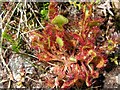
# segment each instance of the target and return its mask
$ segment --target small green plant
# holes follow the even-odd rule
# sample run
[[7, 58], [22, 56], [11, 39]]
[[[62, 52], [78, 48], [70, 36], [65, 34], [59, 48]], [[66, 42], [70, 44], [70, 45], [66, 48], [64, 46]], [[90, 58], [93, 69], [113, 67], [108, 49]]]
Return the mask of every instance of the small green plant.
[[48, 20], [48, 7], [49, 3], [44, 3], [42, 9], [41, 11], [40, 9], [40, 14], [43, 16], [41, 16], [43, 20]]
[[4, 32], [2, 36], [3, 38], [4, 39], [8, 41], [8, 43], [9, 41], [11, 45], [11, 49], [15, 52], [19, 52], [21, 44], [20, 46], [20, 38], [19, 38], [16, 40], [13, 39], [12, 35], [10, 35], [6, 32]]

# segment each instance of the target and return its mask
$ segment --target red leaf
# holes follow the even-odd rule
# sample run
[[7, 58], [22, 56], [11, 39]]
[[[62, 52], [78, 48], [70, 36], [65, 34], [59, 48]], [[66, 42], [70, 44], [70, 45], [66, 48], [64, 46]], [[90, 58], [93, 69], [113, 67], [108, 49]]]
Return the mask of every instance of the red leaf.
[[77, 82], [78, 78], [78, 74], [75, 74], [70, 76], [69, 74], [69, 79], [65, 82], [63, 84], [61, 88], [67, 88], [73, 85]]
[[90, 75], [89, 74], [86, 78], [86, 84], [88, 87], [91, 86], [92, 82], [92, 79]]
[[83, 44], [84, 46], [85, 42], [82, 37], [83, 36], [81, 36], [77, 34], [71, 34], [73, 38], [79, 41], [82, 46]]
[[52, 58], [48, 55], [44, 53], [40, 53], [36, 55], [40, 61], [46, 61], [47, 62], [52, 60]]
[[57, 1], [56, 3], [55, 0], [51, 0], [49, 7], [49, 11], [48, 15], [51, 22], [54, 18], [54, 17], [58, 15], [59, 13], [57, 5]]
[[98, 72], [93, 70], [91, 73], [93, 78], [98, 78], [99, 74]]
[[50, 77], [45, 80], [45, 84], [49, 87], [54, 88], [55, 84], [54, 83], [54, 79]]
[[91, 62], [92, 63], [93, 63], [95, 67], [100, 68], [104, 67], [105, 63], [105, 59], [101, 56], [96, 56], [96, 58], [95, 56]]

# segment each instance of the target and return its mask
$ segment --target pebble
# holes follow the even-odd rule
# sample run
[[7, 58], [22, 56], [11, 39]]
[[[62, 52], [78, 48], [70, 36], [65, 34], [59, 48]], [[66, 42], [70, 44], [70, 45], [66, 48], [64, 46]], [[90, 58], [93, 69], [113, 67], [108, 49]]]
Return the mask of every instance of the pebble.
[[116, 75], [116, 80], [117, 84], [119, 84], [120, 86], [120, 75], [119, 73], [117, 77]]
[[19, 74], [17, 74], [16, 77], [13, 78], [17, 81], [20, 81], [21, 79], [21, 75]]

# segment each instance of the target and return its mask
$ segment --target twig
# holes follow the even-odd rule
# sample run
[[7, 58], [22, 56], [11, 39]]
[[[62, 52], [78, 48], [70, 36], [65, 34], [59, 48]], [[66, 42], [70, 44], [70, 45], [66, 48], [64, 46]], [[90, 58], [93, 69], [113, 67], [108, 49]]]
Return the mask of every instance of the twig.
[[9, 89], [11, 86], [11, 80], [9, 80], [8, 87]]
[[40, 81], [36, 80], [33, 79], [28, 76], [25, 77], [35, 82], [40, 83], [42, 83]]
[[8, 46], [4, 52], [3, 57], [5, 57], [6, 53], [11, 47], [11, 46], [12, 45]]
[[23, 14], [23, 10], [21, 8], [20, 10], [20, 19], [18, 27], [17, 38], [19, 37], [20, 29], [21, 23], [23, 22], [22, 18]]
[[[9, 22], [14, 13], [17, 8], [19, 4], [20, 3], [18, 3], [12, 12], [11, 16], [9, 17], [6, 24], [5, 25], [4, 29], [2, 30], [5, 30], [7, 25]], [[7, 17], [11, 10], [9, 10], [3, 19], [2, 21], [3, 23], [6, 17]]]
[[37, 57], [31, 54], [18, 52], [15, 54], [19, 54], [32, 57], [38, 59]]
[[17, 30], [18, 29], [14, 27], [9, 24], [7, 26], [13, 29]]
[[[2, 55], [2, 46], [3, 38], [3, 34], [6, 28], [6, 27], [8, 24], [10, 20], [13, 15], [19, 4], [20, 3], [18, 3], [12, 12], [12, 13], [10, 17], [9, 19], [8, 17], [7, 24], [6, 22], [4, 29], [2, 25], [1, 27], [2, 28], [0, 28], [2, 32], [1, 31], [1, 35], [0, 48], [0, 55]], [[10, 11], [9, 12], [8, 10], [7, 15], [5, 15], [5, 16], [2, 20], [3, 23], [5, 19], [6, 18]]]
[[[18, 3], [12, 12], [11, 16], [10, 17], [9, 19], [8, 17], [7, 24], [6, 22], [4, 29], [2, 25], [0, 29], [2, 30], [1, 36], [0, 47], [0, 57], [3, 64], [5, 66], [9, 73], [9, 76], [10, 80], [13, 80], [13, 76], [11, 71], [7, 64], [6, 63], [2, 55], [2, 46], [3, 38], [3, 34], [6, 28], [6, 27], [8, 24], [10, 20], [13, 15], [19, 4], [20, 3]], [[10, 11], [10, 9], [2, 20], [3, 23], [5, 19], [8, 15]]]
[[31, 32], [37, 31], [43, 28], [40, 27], [33, 30], [29, 30], [31, 31], [20, 33], [23, 34], [27, 34]]
[[2, 55], [0, 55], [1, 60], [4, 66], [5, 66], [8, 71], [10, 76], [9, 75], [10, 80], [14, 80], [13, 77], [12, 73], [10, 69], [6, 63]]
[[1, 84], [8, 81], [9, 80], [2, 80], [1, 82], [0, 80], [0, 84]]
[[34, 15], [37, 21], [44, 30], [44, 28], [42, 24], [41, 24], [36, 15], [34, 12], [34, 10], [29, 6], [30, 9]]

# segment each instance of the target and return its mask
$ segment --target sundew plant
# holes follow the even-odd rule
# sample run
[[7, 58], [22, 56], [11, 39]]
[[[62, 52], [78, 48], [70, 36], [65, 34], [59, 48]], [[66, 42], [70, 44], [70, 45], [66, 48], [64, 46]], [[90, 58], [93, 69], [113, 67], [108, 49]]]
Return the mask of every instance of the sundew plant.
[[117, 43], [117, 41], [110, 39], [105, 41], [103, 45], [97, 45], [97, 40], [100, 36], [101, 35], [102, 37], [102, 32], [99, 27], [100, 25], [104, 20], [103, 18], [99, 17], [93, 17], [92, 15], [93, 13], [92, 8], [94, 3], [81, 3], [81, 8], [79, 9], [81, 13], [80, 18], [80, 20], [72, 21], [76, 23], [70, 25], [74, 27], [78, 26], [76, 31], [70, 31], [66, 30], [65, 26], [71, 23], [69, 19], [61, 14], [60, 13], [58, 9], [58, 3], [54, 1], [52, 1], [49, 6], [48, 13], [48, 19], [49, 19], [45, 26], [45, 29], [40, 32], [33, 32], [30, 34], [32, 39], [31, 40], [31, 47], [35, 49], [36, 51], [35, 55], [37, 56], [40, 62], [45, 62], [49, 64], [50, 65], [50, 69], [49, 69], [45, 78], [45, 84], [49, 87], [53, 88], [55, 87], [64, 88], [68, 88], [74, 85], [77, 86], [81, 86], [85, 83], [88, 87], [92, 85], [94, 79], [99, 77], [99, 74], [101, 70], [105, 67], [108, 61], [107, 57], [109, 52], [113, 51]]

